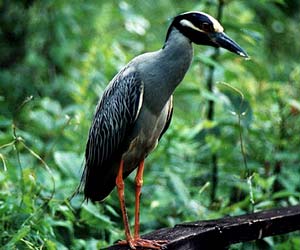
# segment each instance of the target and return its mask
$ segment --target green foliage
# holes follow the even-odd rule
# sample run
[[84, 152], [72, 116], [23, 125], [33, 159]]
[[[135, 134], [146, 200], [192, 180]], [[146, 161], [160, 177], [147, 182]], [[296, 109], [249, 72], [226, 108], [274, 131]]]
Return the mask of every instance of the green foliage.
[[[139, 0], [117, 1], [68, 1], [64, 0], [42, 1], [0, 1], [0, 54], [0, 249], [100, 249], [124, 237], [117, 196], [114, 191], [102, 204], [83, 203], [82, 193], [70, 199], [79, 184], [82, 167], [86, 138], [97, 100], [114, 74], [133, 57], [144, 52], [158, 49], [162, 46], [171, 17], [181, 12], [191, 10], [201, 10], [216, 16], [218, 1], [143, 1]], [[160, 142], [159, 147], [147, 158], [144, 180], [141, 221], [144, 232], [186, 221], [214, 218], [281, 206], [299, 204], [300, 194], [300, 157], [299, 153], [300, 115], [299, 91], [300, 87], [300, 47], [297, 34], [300, 18], [298, 1], [261, 1], [226, 1], [222, 21], [227, 33], [246, 49], [251, 57], [249, 62], [222, 50], [217, 59], [211, 57], [215, 49], [204, 47], [195, 47], [195, 58], [189, 72], [175, 94], [175, 109], [171, 127]], [[299, 232], [232, 246], [232, 249], [300, 249]], [[212, 173], [211, 154], [216, 154], [218, 161], [218, 180], [215, 201], [210, 199]], [[130, 220], [133, 225], [134, 176], [130, 176], [126, 182], [126, 195]], [[206, 85], [208, 68], [214, 66], [214, 92], [207, 91]], [[206, 119], [208, 101], [214, 101], [215, 107], [214, 121]]]

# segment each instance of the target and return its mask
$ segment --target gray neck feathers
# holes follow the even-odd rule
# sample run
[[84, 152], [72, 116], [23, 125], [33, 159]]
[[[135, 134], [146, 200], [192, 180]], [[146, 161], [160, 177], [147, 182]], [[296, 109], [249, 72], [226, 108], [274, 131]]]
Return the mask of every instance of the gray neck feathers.
[[175, 28], [173, 28], [170, 33], [166, 42], [161, 50], [154, 52], [144, 54], [136, 58], [137, 62], [137, 68], [141, 75], [144, 85], [144, 101], [149, 109], [155, 112], [160, 112], [178, 85], [182, 80], [188, 69], [191, 63], [193, 55], [193, 48], [190, 40], [183, 35]]

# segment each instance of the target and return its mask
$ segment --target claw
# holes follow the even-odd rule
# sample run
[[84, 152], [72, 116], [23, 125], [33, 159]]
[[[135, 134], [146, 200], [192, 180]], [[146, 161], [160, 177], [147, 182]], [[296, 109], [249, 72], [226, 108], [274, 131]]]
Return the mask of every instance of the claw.
[[167, 240], [150, 240], [138, 238], [136, 239], [130, 239], [129, 241], [125, 240], [120, 241], [116, 244], [123, 245], [129, 245], [130, 249], [136, 249], [136, 247], [141, 247], [144, 249], [154, 249], [158, 250], [162, 248], [162, 246], [168, 242]]

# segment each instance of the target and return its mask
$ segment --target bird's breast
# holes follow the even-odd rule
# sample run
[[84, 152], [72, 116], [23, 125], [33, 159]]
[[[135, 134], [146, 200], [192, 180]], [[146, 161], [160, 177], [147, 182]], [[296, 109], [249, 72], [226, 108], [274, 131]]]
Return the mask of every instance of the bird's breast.
[[149, 110], [148, 110], [146, 106], [143, 106], [139, 115], [137, 119], [133, 130], [129, 138], [129, 146], [125, 153], [124, 153], [122, 157], [124, 161], [125, 169], [132, 171], [139, 163], [141, 160], [145, 159], [150, 152], [154, 150], [158, 143], [158, 140], [164, 128], [167, 121], [168, 110], [170, 106], [168, 101], [167, 103], [159, 114], [155, 114]]

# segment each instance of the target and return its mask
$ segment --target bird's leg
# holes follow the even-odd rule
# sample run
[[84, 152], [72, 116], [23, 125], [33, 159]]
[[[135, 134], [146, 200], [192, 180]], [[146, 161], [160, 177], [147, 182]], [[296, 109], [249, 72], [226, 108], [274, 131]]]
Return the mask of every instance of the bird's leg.
[[139, 165], [137, 170], [136, 179], [135, 177], [136, 187], [136, 191], [135, 196], [136, 200], [135, 205], [135, 218], [134, 235], [134, 239], [139, 239], [140, 237], [139, 232], [140, 222], [139, 224], [140, 208], [140, 200], [141, 190], [143, 183], [143, 178], [144, 164], [144, 160], [142, 160]]
[[140, 198], [143, 181], [144, 161], [145, 160], [142, 160], [139, 165], [137, 170], [136, 179], [135, 177], [136, 186], [135, 199], [136, 197], [135, 206], [135, 217], [134, 236], [130, 243], [128, 242], [131, 247], [133, 246], [133, 250], [136, 247], [141, 247], [149, 249], [161, 249], [162, 245], [168, 242], [164, 240], [152, 240], [144, 239], [140, 238], [139, 232], [140, 224], [139, 220], [140, 210]]
[[124, 163], [122, 159], [120, 166], [118, 174], [116, 180], [121, 207], [123, 218], [125, 229], [126, 240], [119, 241], [118, 244], [121, 245], [128, 245], [132, 249], [136, 249], [136, 247], [141, 247], [147, 249], [161, 249], [163, 244], [168, 242], [164, 240], [152, 240], [144, 239], [140, 238], [139, 231], [139, 221], [140, 201], [140, 197], [143, 180], [144, 160], [141, 161], [138, 168], [136, 178], [135, 177], [136, 185], [136, 191], [135, 218], [134, 237], [132, 237], [130, 232], [127, 214], [125, 206], [124, 195], [123, 167]]
[[[127, 243], [129, 243], [129, 246], [132, 239], [132, 237], [130, 231], [127, 213], [125, 204], [124, 191], [123, 169], [124, 162], [121, 160], [118, 173], [116, 180], [116, 185], [117, 187], [120, 204], [123, 220], [124, 225], [125, 229], [125, 234]], [[132, 247], [131, 245], [130, 247]]]

